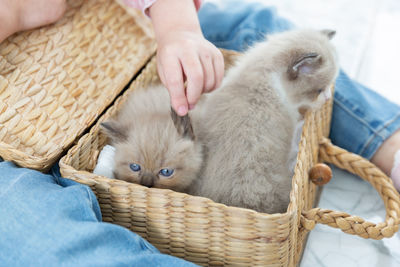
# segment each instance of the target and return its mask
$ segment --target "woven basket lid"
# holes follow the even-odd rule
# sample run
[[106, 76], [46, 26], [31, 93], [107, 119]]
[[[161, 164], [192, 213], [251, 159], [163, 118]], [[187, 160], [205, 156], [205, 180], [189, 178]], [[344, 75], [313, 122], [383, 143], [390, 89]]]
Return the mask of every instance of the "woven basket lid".
[[0, 44], [0, 155], [3, 159], [13, 161], [22, 166], [42, 170], [48, 169], [74, 141], [80, 135], [86, 130], [113, 101], [116, 97], [155, 52], [156, 46], [154, 39], [143, 21], [148, 20], [139, 12], [129, 14], [114, 1], [108, 0], [70, 0], [68, 4], [68, 9], [62, 19], [55, 24], [38, 29], [15, 34]]

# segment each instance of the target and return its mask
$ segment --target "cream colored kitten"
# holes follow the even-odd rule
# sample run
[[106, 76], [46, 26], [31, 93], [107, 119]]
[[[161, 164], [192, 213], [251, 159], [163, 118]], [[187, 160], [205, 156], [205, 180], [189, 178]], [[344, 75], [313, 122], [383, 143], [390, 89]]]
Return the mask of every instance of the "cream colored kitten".
[[170, 109], [170, 100], [166, 88], [159, 86], [142, 90], [134, 91], [129, 97], [116, 117], [101, 124], [104, 132], [111, 138], [112, 144], [115, 148], [115, 161], [114, 174], [116, 178], [150, 187], [169, 188], [178, 191], [184, 191], [192, 182], [196, 178], [202, 163], [202, 146], [195, 139], [189, 117], [179, 117]]
[[291, 146], [296, 126], [302, 119], [305, 111], [319, 107], [324, 103], [330, 94], [329, 89], [338, 73], [335, 50], [328, 40], [335, 34], [331, 31], [295, 30], [270, 36], [267, 41], [259, 43], [244, 54], [227, 74], [221, 87], [206, 97], [203, 106], [196, 107], [193, 119], [196, 135], [204, 146], [206, 156], [200, 179], [195, 180], [189, 190], [191, 194], [203, 196], [228, 205], [248, 208], [267, 213], [286, 212], [288, 205], [291, 186], [292, 170], [288, 168], [293, 152]]

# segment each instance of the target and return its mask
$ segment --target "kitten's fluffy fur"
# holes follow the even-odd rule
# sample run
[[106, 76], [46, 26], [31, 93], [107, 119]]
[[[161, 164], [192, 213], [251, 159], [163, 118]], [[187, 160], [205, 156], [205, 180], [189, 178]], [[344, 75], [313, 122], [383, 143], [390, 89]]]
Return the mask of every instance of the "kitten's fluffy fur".
[[[117, 116], [102, 124], [104, 130], [111, 139], [116, 149], [115, 167], [114, 171], [116, 178], [145, 185], [188, 192], [192, 194], [208, 197], [215, 201], [229, 205], [248, 208], [267, 213], [285, 212], [289, 202], [289, 195], [293, 170], [287, 166], [294, 153], [291, 147], [296, 125], [301, 121], [306, 110], [319, 107], [326, 100], [324, 96], [337, 75], [337, 67], [334, 50], [329, 41], [333, 34], [329, 31], [297, 30], [271, 36], [267, 42], [261, 42], [244, 54], [226, 76], [221, 88], [203, 98], [191, 114], [193, 120], [194, 134], [188, 117], [180, 118], [173, 113], [171, 118], [168, 93], [164, 87], [155, 87], [133, 93]], [[174, 169], [174, 174], [168, 178], [162, 176], [159, 171], [164, 168]], [[131, 167], [132, 162], [141, 166], [140, 171], [133, 171]], [[203, 145], [205, 157], [203, 162]]]
[[203, 196], [228, 205], [248, 208], [267, 213], [285, 212], [289, 202], [292, 172], [288, 167], [291, 151], [291, 142], [294, 137], [295, 125], [303, 118], [302, 116], [307, 109], [320, 107], [325, 101], [324, 96], [336, 77], [338, 71], [335, 52], [329, 40], [335, 32], [330, 31], [296, 30], [271, 36], [267, 42], [261, 42], [245, 53], [228, 73], [221, 87], [209, 95], [201, 108], [197, 107], [193, 118], [195, 130], [200, 142], [204, 144], [206, 156], [200, 179], [195, 180], [190, 189], [191, 194]]
[[[202, 146], [195, 140], [188, 115], [184, 117], [178, 117], [175, 112], [171, 114], [170, 101], [166, 87], [157, 86], [146, 89], [134, 91], [129, 97], [116, 117], [101, 124], [104, 132], [111, 138], [113, 146], [116, 148], [114, 174], [116, 178], [150, 187], [169, 188], [178, 191], [184, 191], [197, 176], [202, 163]], [[167, 168], [173, 170], [173, 174], [168, 177], [161, 175], [160, 171]], [[140, 166], [140, 171], [132, 171], [131, 164], [136, 164]]]

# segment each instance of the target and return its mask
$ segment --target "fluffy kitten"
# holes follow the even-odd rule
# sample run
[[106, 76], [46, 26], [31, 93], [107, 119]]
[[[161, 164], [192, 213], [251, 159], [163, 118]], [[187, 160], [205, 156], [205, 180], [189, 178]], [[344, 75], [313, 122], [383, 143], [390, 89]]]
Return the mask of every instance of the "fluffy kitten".
[[167, 90], [162, 85], [142, 90], [134, 91], [129, 97], [116, 117], [101, 124], [104, 132], [111, 138], [112, 144], [115, 148], [115, 159], [114, 176], [118, 179], [140, 184], [150, 187], [169, 188], [178, 191], [184, 191], [197, 176], [202, 163], [202, 146], [195, 139], [189, 117], [180, 117], [170, 109], [170, 101]]
[[296, 30], [271, 36], [268, 41], [259, 43], [244, 54], [227, 74], [221, 87], [209, 95], [201, 108], [196, 110], [193, 119], [196, 134], [205, 149], [205, 163], [201, 173], [201, 179], [196, 180], [190, 188], [189, 193], [210, 198], [217, 202], [232, 206], [243, 207], [270, 213], [283, 212], [287, 210], [293, 170], [288, 168], [291, 152], [291, 145], [297, 123], [302, 120], [306, 110], [319, 107], [326, 101], [330, 93], [329, 88], [334, 81], [338, 71], [335, 51], [329, 40], [334, 35], [332, 31]]

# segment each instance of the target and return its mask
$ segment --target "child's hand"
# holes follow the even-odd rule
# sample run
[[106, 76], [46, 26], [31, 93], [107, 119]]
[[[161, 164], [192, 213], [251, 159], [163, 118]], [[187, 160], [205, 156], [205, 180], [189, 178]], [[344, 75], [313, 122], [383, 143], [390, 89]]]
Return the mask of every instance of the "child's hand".
[[[218, 87], [222, 80], [224, 73], [224, 63], [222, 54], [215, 46], [205, 39], [201, 33], [196, 33], [189, 31], [176, 31], [168, 34], [162, 39], [158, 40], [157, 65], [159, 75], [163, 83], [167, 88], [170, 94], [172, 107], [176, 110], [177, 114], [181, 116], [185, 115], [189, 109], [193, 109], [200, 97], [202, 93], [210, 92]], [[187, 80], [187, 87], [185, 92], [184, 80]]]
[[[193, 0], [159, 0], [150, 7], [149, 12], [154, 28], [158, 45], [157, 56], [158, 71], [160, 78], [169, 91], [171, 100], [171, 104], [178, 115], [183, 116], [187, 114], [188, 110], [194, 108], [202, 93], [209, 92], [220, 86], [224, 73], [224, 68], [223, 57], [220, 51], [212, 44], [203, 37], [197, 15]], [[187, 88], [185, 89], [184, 82], [187, 81]]]

